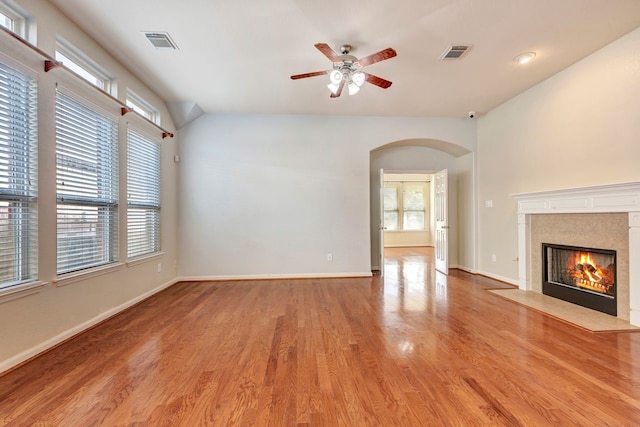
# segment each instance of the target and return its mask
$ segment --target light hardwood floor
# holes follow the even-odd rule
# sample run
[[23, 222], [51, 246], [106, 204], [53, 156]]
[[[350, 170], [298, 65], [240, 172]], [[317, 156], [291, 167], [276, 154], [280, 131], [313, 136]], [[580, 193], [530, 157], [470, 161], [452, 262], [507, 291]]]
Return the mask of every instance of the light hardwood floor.
[[493, 295], [485, 289], [507, 287], [497, 282], [454, 270], [447, 277], [434, 274], [432, 249], [387, 249], [385, 279], [280, 280], [244, 282], [180, 283], [0, 378], [0, 425], [122, 426], [206, 425], [341, 426], [473, 426], [477, 425], [532, 426], [630, 426], [640, 424], [640, 333], [590, 333]]

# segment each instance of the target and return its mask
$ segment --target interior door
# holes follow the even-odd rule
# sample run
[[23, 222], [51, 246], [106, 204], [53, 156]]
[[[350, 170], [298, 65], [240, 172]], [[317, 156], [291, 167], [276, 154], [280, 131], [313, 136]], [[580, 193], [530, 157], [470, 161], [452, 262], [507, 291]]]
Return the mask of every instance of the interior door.
[[448, 275], [448, 231], [449, 227], [448, 222], [448, 201], [447, 196], [448, 192], [447, 169], [435, 173], [434, 179], [434, 200], [435, 206], [434, 210], [435, 216], [435, 265], [437, 270]]
[[384, 277], [384, 232], [386, 228], [384, 225], [384, 170], [381, 168], [379, 171], [379, 231], [379, 255], [380, 275]]

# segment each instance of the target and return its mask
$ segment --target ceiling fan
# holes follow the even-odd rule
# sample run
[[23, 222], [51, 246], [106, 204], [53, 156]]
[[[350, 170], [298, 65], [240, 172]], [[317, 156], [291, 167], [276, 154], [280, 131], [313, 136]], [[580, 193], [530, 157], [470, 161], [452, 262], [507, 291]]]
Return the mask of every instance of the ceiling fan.
[[333, 62], [333, 68], [329, 70], [300, 74], [291, 76], [293, 80], [329, 74], [330, 82], [328, 87], [331, 91], [330, 98], [336, 98], [340, 96], [345, 85], [346, 85], [350, 95], [355, 95], [363, 84], [367, 82], [382, 88], [386, 89], [391, 86], [392, 82], [371, 74], [361, 71], [362, 68], [384, 60], [392, 58], [397, 55], [396, 51], [392, 48], [388, 48], [363, 58], [359, 59], [349, 54], [353, 46], [347, 44], [340, 46], [340, 55], [334, 51], [331, 47], [324, 43], [318, 43], [313, 45], [330, 60]]

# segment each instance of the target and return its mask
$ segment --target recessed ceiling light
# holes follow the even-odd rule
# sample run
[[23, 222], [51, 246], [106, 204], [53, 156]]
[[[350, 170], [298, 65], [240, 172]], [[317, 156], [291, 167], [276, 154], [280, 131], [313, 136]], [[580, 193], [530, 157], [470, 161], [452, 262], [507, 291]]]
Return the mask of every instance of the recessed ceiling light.
[[525, 64], [529, 62], [536, 56], [536, 52], [527, 52], [519, 55], [514, 58], [514, 62], [515, 61], [521, 64]]

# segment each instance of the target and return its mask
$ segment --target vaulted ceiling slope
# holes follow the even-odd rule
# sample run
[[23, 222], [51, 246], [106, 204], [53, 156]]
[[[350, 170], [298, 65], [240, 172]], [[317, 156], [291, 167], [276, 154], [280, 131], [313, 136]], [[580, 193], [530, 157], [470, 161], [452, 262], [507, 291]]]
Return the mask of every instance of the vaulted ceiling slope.
[[[344, 1], [288, 0], [188, 0], [49, 0], [60, 9], [168, 102], [194, 103], [207, 112], [242, 112], [276, 114], [348, 114], [357, 115], [463, 117], [470, 111], [486, 112], [640, 26], [640, 0], [491, 0], [356, 0]], [[367, 67], [366, 71], [394, 82], [388, 90], [366, 84], [357, 95], [330, 99], [327, 75], [293, 81], [290, 75], [329, 69], [332, 63], [313, 46], [319, 42], [328, 43], [336, 52], [345, 42], [353, 46], [352, 55], [360, 58], [391, 46], [399, 53], [397, 57]], [[144, 36], [143, 31], [168, 32], [180, 50], [156, 50]], [[443, 61], [438, 60], [449, 45], [472, 44], [471, 50], [460, 61]], [[517, 55], [529, 51], [537, 52], [536, 59], [524, 67], [513, 61]]]

